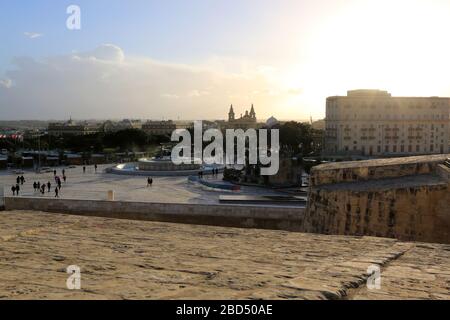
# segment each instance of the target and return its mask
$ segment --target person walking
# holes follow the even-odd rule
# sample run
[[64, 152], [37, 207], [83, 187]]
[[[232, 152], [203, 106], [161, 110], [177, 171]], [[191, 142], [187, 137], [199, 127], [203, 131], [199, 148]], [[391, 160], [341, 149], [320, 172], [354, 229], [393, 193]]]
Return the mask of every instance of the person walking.
[[57, 183], [57, 187], [60, 191], [61, 187], [61, 180], [62, 179], [58, 178]]
[[86, 173], [86, 166], [83, 166], [83, 173]]
[[19, 196], [20, 188], [19, 184], [16, 184], [16, 188], [15, 186], [16, 191], [16, 195]]
[[41, 185], [39, 181], [37, 183], [37, 189], [40, 190], [41, 189]]
[[49, 180], [47, 184], [48, 192], [50, 193], [51, 188], [51, 184]]
[[97, 164], [94, 165], [95, 173], [97, 173], [97, 168], [98, 168]]
[[41, 194], [44, 195], [45, 195], [45, 184], [43, 183], [41, 187]]
[[13, 185], [11, 188], [11, 190], [13, 194], [14, 197], [16, 194], [16, 187]]
[[20, 182], [20, 176], [17, 176], [16, 180], [16, 184], [19, 184]]
[[64, 174], [63, 176], [63, 180], [65, 184], [67, 179], [67, 178]]
[[65, 173], [65, 169], [62, 169], [62, 174], [64, 177]]
[[54, 191], [55, 193], [55, 198], [59, 198], [59, 190], [57, 186]]
[[57, 173], [57, 172], [55, 169], [53, 172], [55, 177]]
[[35, 193], [37, 189], [37, 183], [35, 182], [33, 182], [33, 187]]
[[22, 185], [25, 183], [25, 179], [23, 175], [20, 177], [21, 186]]

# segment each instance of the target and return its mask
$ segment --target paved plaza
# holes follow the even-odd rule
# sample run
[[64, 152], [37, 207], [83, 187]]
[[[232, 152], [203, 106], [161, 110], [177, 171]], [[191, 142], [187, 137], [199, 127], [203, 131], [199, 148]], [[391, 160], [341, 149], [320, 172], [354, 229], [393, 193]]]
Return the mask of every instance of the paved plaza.
[[[125, 176], [105, 173], [104, 170], [112, 165], [99, 166], [96, 174], [93, 166], [88, 166], [85, 174], [81, 166], [72, 169], [64, 168], [66, 170], [67, 182], [62, 184], [60, 198], [78, 199], [106, 200], [108, 191], [113, 189], [116, 200], [171, 203], [187, 203], [218, 204], [220, 195], [230, 195], [228, 191], [209, 190], [197, 184], [188, 182], [187, 177], [153, 177], [153, 186], [147, 188], [147, 176]], [[26, 182], [21, 188], [20, 195], [53, 198], [56, 185], [53, 172], [38, 174], [32, 171], [25, 171], [24, 175]], [[4, 187], [5, 195], [12, 195], [11, 188], [16, 182], [17, 175], [11, 171], [0, 171], [0, 188]], [[237, 194], [244, 195], [285, 195], [285, 193], [279, 192], [264, 188], [252, 187], [243, 187]], [[51, 192], [44, 195], [33, 191], [33, 181], [44, 183], [50, 181], [52, 185]], [[57, 175], [62, 176], [62, 167], [57, 169]], [[207, 180], [213, 177], [206, 177]]]

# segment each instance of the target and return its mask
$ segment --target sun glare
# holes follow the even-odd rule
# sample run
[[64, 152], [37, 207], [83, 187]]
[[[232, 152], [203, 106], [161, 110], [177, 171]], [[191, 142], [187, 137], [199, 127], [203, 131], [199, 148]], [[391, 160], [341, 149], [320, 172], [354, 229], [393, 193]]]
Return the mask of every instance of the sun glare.
[[[386, 89], [398, 95], [419, 96], [450, 95], [450, 88], [446, 84], [450, 70], [450, 42], [446, 38], [450, 25], [449, 15], [450, 5], [449, 1], [427, 1], [423, 0], [395, 1], [359, 1], [348, 5], [333, 13], [327, 21], [323, 21], [320, 29], [312, 31], [309, 35], [309, 42], [303, 50], [307, 52], [307, 59], [286, 73], [282, 84], [288, 87], [299, 86], [304, 89], [301, 97], [287, 97], [287, 106], [302, 105], [306, 108], [324, 104], [324, 97], [336, 94], [344, 94], [348, 89], [365, 88], [375, 88]], [[313, 115], [315, 110], [310, 111]]]

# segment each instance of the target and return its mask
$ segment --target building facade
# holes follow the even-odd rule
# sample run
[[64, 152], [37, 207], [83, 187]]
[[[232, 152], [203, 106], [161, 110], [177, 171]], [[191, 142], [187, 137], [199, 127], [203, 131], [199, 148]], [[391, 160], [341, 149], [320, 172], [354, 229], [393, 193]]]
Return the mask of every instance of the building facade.
[[154, 135], [170, 135], [174, 132], [173, 131], [177, 129], [177, 125], [171, 120], [167, 120], [169, 121], [148, 121], [142, 125], [142, 130], [144, 130], [147, 134]]
[[97, 124], [86, 122], [76, 122], [71, 119], [66, 122], [57, 122], [49, 123], [48, 128], [48, 134], [51, 136], [55, 136], [57, 137], [70, 135], [75, 136], [86, 135], [98, 133], [101, 129], [99, 125]]
[[228, 121], [222, 124], [225, 130], [226, 129], [244, 129], [244, 130], [252, 128], [257, 128], [257, 122], [256, 113], [253, 105], [252, 104], [250, 112], [246, 111], [244, 115], [241, 114], [239, 118], [236, 117], [233, 106], [232, 104], [228, 115]]
[[324, 155], [334, 155], [391, 156], [400, 156], [426, 154], [441, 154], [449, 152], [450, 141], [449, 123], [450, 98], [430, 97], [393, 97], [387, 91], [375, 90], [356, 90], [347, 92], [347, 96], [336, 96], [327, 98], [326, 109], [324, 148]]
[[142, 129], [142, 123], [140, 120], [136, 120], [124, 119], [125, 120], [117, 121], [111, 121], [109, 120], [104, 122], [102, 126], [103, 126], [103, 131], [106, 132], [115, 132], [123, 130], [132, 129]]

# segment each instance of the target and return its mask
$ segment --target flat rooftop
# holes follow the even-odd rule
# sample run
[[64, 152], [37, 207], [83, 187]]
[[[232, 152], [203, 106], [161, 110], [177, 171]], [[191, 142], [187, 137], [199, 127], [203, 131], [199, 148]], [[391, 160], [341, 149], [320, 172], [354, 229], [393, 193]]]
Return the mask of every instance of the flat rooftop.
[[[120, 220], [33, 212], [0, 212], [0, 299], [7, 299], [450, 299], [450, 245], [406, 243], [391, 239], [363, 237], [332, 236], [248, 229], [242, 229]], [[382, 284], [380, 290], [368, 290], [365, 284], [367, 269], [372, 264], [382, 264]], [[81, 268], [81, 290], [67, 290], [66, 285], [67, 276], [66, 268], [74, 264]]]

